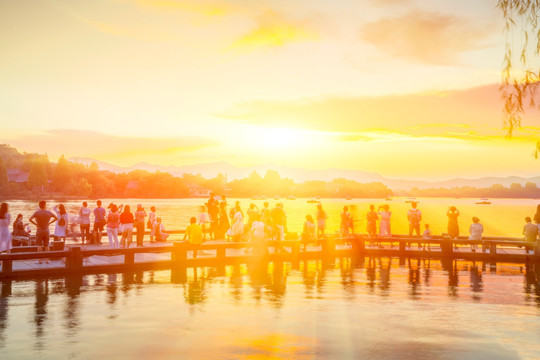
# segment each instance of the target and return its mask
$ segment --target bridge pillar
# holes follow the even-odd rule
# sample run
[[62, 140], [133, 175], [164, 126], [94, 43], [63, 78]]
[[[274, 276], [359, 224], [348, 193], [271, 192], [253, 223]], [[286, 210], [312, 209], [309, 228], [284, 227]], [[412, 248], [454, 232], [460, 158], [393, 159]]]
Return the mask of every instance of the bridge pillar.
[[453, 244], [451, 238], [448, 236], [443, 236], [443, 239], [441, 243], [441, 249], [444, 257], [446, 257], [451, 258], [453, 254]]
[[80, 271], [83, 267], [83, 258], [80, 246], [73, 246], [71, 247], [70, 248], [68, 256], [67, 254], [66, 268], [70, 270], [71, 271]]

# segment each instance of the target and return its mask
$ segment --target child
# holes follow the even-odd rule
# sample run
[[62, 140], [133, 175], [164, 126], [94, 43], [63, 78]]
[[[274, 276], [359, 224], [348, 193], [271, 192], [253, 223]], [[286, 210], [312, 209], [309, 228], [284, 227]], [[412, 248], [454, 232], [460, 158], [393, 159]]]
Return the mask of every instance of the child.
[[[429, 224], [425, 224], [425, 230], [423, 233], [423, 239], [428, 240], [432, 239], [431, 238], [431, 233], [430, 229]], [[428, 245], [428, 249], [430, 252], [430, 243], [428, 242], [427, 241]], [[425, 250], [425, 248], [426, 242], [424, 242], [423, 250]]]
[[197, 256], [197, 248], [202, 242], [202, 232], [201, 228], [197, 225], [197, 220], [195, 217], [191, 217], [190, 222], [190, 224], [186, 229], [184, 237], [184, 241], [185, 241], [187, 237], [188, 239], [189, 244], [194, 245], [195, 249], [193, 251], [193, 257], [196, 258]]

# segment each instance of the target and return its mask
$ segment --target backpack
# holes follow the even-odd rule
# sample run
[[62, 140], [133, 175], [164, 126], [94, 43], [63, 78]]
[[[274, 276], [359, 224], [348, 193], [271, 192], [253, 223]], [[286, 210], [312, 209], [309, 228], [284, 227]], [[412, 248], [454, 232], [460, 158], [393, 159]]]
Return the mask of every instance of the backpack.
[[60, 226], [64, 226], [66, 225], [66, 221], [65, 221], [64, 217], [61, 217], [58, 222], [59, 227]]

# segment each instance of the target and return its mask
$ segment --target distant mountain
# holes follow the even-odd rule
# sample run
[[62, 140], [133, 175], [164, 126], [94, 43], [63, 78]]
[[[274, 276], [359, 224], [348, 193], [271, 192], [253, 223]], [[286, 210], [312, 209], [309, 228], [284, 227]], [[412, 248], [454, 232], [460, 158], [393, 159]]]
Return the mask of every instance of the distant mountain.
[[126, 171], [125, 168], [115, 165], [94, 159], [90, 158], [82, 157], [72, 157], [66, 160], [68, 160], [68, 161], [81, 164], [88, 166], [92, 164], [92, 163], [96, 163], [98, 166], [100, 170], [104, 170], [109, 171], [116, 173], [121, 173]]
[[528, 182], [533, 182], [540, 186], [540, 176], [528, 178], [514, 176], [504, 177], [485, 177], [474, 179], [457, 178], [443, 181], [427, 181], [396, 179], [386, 178], [378, 174], [356, 170], [337, 169], [313, 170], [279, 166], [272, 164], [264, 164], [243, 168], [222, 161], [202, 164], [181, 166], [162, 166], [141, 162], [128, 167], [122, 167], [89, 158], [79, 157], [74, 157], [67, 160], [87, 165], [95, 162], [101, 170], [106, 170], [117, 173], [130, 172], [134, 170], [145, 170], [151, 172], [166, 172], [179, 177], [185, 174], [200, 174], [208, 179], [214, 177], [219, 173], [226, 175], [229, 180], [245, 178], [255, 171], [263, 177], [268, 170], [275, 170], [283, 177], [299, 181], [313, 180], [328, 181], [338, 178], [345, 178], [363, 183], [380, 182], [395, 190], [409, 190], [415, 187], [420, 189], [437, 188], [447, 188], [468, 186], [479, 187], [489, 187], [496, 183], [507, 187], [513, 183], [518, 183], [522, 185]]

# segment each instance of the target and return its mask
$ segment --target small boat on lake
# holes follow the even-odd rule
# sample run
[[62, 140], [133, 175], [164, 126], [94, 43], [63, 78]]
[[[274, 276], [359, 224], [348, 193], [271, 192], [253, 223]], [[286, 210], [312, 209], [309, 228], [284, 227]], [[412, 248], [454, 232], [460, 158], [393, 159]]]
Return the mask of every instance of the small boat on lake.
[[406, 199], [405, 202], [406, 203], [413, 203], [411, 202], [419, 203], [419, 201], [414, 197], [410, 197]]
[[315, 198], [312, 198], [306, 201], [309, 203], [319, 203], [320, 201]]
[[295, 200], [297, 199], [293, 196], [289, 196], [288, 195], [287, 200]]
[[346, 199], [347, 200], [352, 200], [352, 197], [351, 196], [347, 196]]
[[481, 200], [474, 203], [477, 204], [486, 205], [491, 204], [491, 200], [490, 202], [489, 199], [485, 198], [481, 198], [483, 199], [479, 199]]

